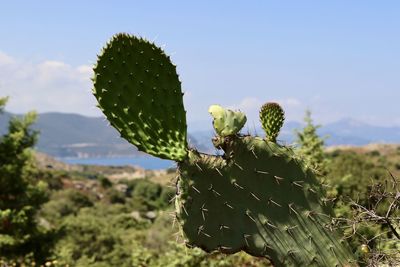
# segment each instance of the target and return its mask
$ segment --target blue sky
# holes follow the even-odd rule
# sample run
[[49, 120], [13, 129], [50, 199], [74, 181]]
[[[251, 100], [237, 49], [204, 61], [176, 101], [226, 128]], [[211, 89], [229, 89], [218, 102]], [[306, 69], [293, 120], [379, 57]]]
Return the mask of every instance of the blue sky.
[[34, 109], [40, 112], [55, 111], [77, 113], [92, 116], [100, 115], [90, 91], [91, 66], [96, 60], [96, 55], [102, 46], [115, 32], [128, 32], [148, 38], [164, 48], [178, 66], [184, 91], [189, 123], [210, 120], [207, 111], [209, 105], [216, 104], [246, 111], [250, 124], [257, 120], [258, 107], [265, 101], [278, 101], [284, 106], [288, 120], [302, 120], [305, 108], [310, 108], [317, 122], [326, 123], [343, 118], [351, 118], [377, 125], [400, 125], [400, 2], [395, 1], [196, 1], [97, 1], [1, 1], [0, 9], [0, 95], [10, 95], [8, 110], [19, 113]]

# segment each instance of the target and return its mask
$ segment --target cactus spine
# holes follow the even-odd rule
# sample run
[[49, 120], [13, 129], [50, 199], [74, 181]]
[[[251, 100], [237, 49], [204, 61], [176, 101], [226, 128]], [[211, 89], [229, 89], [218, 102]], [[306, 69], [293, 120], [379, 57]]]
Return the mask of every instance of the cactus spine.
[[178, 164], [178, 175], [176, 204], [176, 216], [182, 227], [188, 246], [197, 246], [209, 252], [217, 250], [227, 253], [234, 253], [243, 250], [255, 256], [270, 258], [275, 266], [353, 266], [353, 256], [347, 245], [340, 238], [340, 234], [330, 229], [331, 209], [324, 196], [323, 186], [318, 182], [313, 171], [309, 169], [294, 154], [289, 148], [276, 143], [276, 138], [283, 123], [283, 111], [278, 104], [267, 104], [261, 109], [260, 117], [268, 139], [238, 134], [247, 120], [243, 113], [224, 109], [219, 106], [212, 106], [209, 111], [214, 118], [213, 125], [217, 134], [213, 141], [214, 145], [225, 152], [223, 156], [208, 155], [188, 148], [186, 140], [186, 122], [180, 83], [174, 66], [162, 50], [145, 40], [125, 34], [117, 34], [104, 48], [94, 69], [94, 93], [104, 114], [123, 137], [143, 151], [162, 158], [176, 160]]

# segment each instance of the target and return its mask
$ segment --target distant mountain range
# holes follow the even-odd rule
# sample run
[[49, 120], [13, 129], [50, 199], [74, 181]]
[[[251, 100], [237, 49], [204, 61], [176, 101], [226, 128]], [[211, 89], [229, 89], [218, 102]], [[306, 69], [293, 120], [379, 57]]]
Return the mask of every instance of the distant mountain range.
[[[40, 135], [37, 149], [41, 152], [57, 157], [101, 157], [124, 156], [140, 156], [144, 154], [140, 152], [126, 141], [120, 138], [118, 132], [112, 127], [103, 118], [88, 117], [76, 114], [56, 113], [43, 113], [39, 115], [34, 128], [40, 131]], [[319, 129], [318, 133], [322, 136], [327, 136], [326, 143], [328, 146], [337, 145], [365, 145], [371, 143], [400, 143], [400, 127], [383, 127], [370, 125], [353, 119], [343, 119], [336, 122], [324, 125]], [[188, 138], [190, 143], [203, 152], [210, 152], [214, 151], [211, 140], [214, 131], [210, 128], [200, 131], [190, 132]], [[292, 143], [294, 140], [294, 129], [300, 129], [304, 126], [300, 122], [285, 122], [285, 124], [278, 139], [286, 143]], [[0, 116], [0, 133], [5, 133], [7, 128], [8, 121], [14, 115], [6, 112]], [[249, 132], [253, 134], [263, 135], [263, 129], [259, 128]]]

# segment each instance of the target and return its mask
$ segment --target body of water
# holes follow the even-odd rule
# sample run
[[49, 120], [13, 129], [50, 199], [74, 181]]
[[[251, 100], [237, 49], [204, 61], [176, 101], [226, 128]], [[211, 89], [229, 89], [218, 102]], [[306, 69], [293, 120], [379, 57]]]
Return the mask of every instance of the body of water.
[[145, 169], [153, 169], [151, 170], [160, 169], [164, 169], [174, 167], [176, 166], [175, 161], [165, 160], [149, 156], [145, 156], [143, 157], [126, 157], [96, 158], [59, 158], [60, 161], [70, 164], [75, 164], [96, 165], [117, 166], [132, 165], [141, 167]]

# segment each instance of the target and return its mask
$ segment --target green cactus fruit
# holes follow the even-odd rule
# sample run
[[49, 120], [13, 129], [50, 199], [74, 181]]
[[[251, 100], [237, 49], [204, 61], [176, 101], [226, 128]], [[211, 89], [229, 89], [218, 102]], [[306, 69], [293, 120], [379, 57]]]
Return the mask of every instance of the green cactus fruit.
[[234, 135], [238, 133], [243, 127], [247, 120], [247, 119], [244, 113], [238, 111], [234, 111], [227, 109], [225, 109], [218, 105], [213, 105], [209, 107], [208, 112], [212, 115], [213, 119], [213, 124], [214, 128], [219, 136], [225, 136]]
[[133, 144], [140, 150], [161, 158], [181, 161], [187, 157], [187, 136], [186, 113], [183, 106], [181, 86], [175, 67], [161, 49], [148, 41], [126, 34], [116, 34], [102, 51], [94, 68], [94, 87], [93, 92], [98, 101], [100, 108], [110, 122], [119, 132], [121, 136]]
[[267, 103], [263, 105], [260, 111], [260, 119], [262, 126], [266, 133], [267, 140], [271, 141], [272, 142], [276, 142], [276, 139], [279, 133], [285, 119], [283, 110], [279, 104], [271, 102], [272, 103]]
[[224, 152], [223, 156], [207, 155], [186, 147], [186, 127], [179, 82], [173, 66], [161, 50], [144, 40], [126, 35], [117, 35], [105, 48], [95, 69], [95, 94], [103, 111], [112, 124], [121, 132], [122, 136], [145, 151], [160, 157], [178, 160], [177, 193], [175, 197], [176, 217], [180, 223], [188, 246], [200, 247], [209, 252], [218, 250], [225, 253], [233, 253], [243, 250], [254, 256], [267, 257], [277, 266], [353, 266], [354, 257], [347, 245], [340, 237], [340, 233], [330, 227], [332, 212], [330, 204], [325, 197], [323, 185], [319, 183], [312, 170], [308, 169], [302, 161], [298, 159], [290, 148], [277, 144], [275, 140], [283, 121], [283, 112], [277, 104], [269, 105], [262, 109], [262, 118], [266, 118], [267, 140], [250, 136], [242, 136], [237, 134], [246, 120], [244, 114], [226, 110], [218, 106], [211, 106], [210, 111], [214, 118], [214, 126], [218, 135], [214, 144]]

